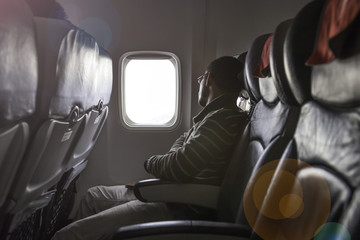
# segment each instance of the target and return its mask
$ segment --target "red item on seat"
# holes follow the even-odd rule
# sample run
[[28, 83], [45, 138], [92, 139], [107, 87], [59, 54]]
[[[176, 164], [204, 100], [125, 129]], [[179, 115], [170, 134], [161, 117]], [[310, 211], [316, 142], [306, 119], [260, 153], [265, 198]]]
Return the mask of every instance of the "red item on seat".
[[261, 56], [261, 58], [254, 72], [253, 71], [253, 76], [260, 78], [265, 78], [263, 71], [269, 67], [270, 61], [270, 46], [273, 35], [274, 34], [270, 34], [264, 45]]
[[305, 64], [308, 65], [316, 65], [323, 64], [327, 63], [331, 61], [335, 58], [334, 54], [329, 46], [329, 40], [333, 38], [345, 30], [352, 22], [360, 12], [360, 0], [329, 0], [326, 5], [323, 12], [321, 21], [320, 25], [320, 29], [314, 51]]

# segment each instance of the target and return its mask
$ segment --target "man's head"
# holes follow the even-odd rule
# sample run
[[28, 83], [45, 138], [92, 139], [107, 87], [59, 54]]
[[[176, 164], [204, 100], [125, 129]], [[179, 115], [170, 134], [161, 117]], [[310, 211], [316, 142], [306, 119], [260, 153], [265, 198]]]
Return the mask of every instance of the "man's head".
[[239, 80], [238, 75], [243, 71], [244, 65], [240, 61], [233, 57], [228, 56], [224, 56], [216, 59], [209, 64], [206, 71], [203, 75], [198, 78], [198, 82], [200, 85], [198, 95], [198, 101], [201, 106], [205, 106], [213, 100], [219, 96], [226, 93], [239, 93], [242, 87], [243, 83]]

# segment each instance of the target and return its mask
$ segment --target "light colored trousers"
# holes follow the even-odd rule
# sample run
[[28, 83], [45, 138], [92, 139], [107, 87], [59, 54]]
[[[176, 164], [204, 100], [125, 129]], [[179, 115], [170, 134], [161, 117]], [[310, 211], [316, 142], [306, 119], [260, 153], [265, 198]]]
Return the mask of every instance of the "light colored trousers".
[[136, 199], [133, 191], [122, 186], [112, 186], [108, 187], [104, 186], [97, 186], [89, 189], [81, 202], [77, 215], [77, 220], [62, 229], [55, 234], [52, 240], [97, 240], [110, 239], [117, 229], [122, 226], [147, 222], [167, 220], [171, 220], [172, 218], [167, 209], [166, 204], [162, 203], [144, 203]]

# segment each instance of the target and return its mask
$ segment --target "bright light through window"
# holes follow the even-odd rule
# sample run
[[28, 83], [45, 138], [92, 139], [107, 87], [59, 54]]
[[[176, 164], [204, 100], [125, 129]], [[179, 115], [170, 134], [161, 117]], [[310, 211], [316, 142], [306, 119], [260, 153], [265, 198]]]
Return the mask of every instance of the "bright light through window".
[[151, 57], [144, 58], [140, 56], [133, 55], [123, 59], [122, 88], [122, 114], [123, 120], [128, 127], [169, 127], [173, 126], [177, 119], [178, 111], [179, 82], [177, 61], [169, 57], [164, 59], [163, 54], [161, 58]]

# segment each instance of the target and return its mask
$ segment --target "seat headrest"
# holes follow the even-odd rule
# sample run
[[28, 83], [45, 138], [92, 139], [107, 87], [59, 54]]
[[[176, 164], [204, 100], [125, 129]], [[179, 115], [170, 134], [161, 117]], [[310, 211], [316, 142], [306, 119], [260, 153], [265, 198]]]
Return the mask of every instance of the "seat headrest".
[[285, 40], [284, 49], [284, 62], [285, 70], [289, 84], [289, 85], [296, 100], [300, 105], [311, 99], [310, 85], [311, 73], [311, 67], [305, 65], [305, 63], [311, 54], [313, 49], [315, 39], [318, 26], [319, 17], [325, 0], [317, 0], [311, 2], [301, 9], [299, 13], [294, 18]]
[[253, 73], [254, 76], [260, 78], [265, 78], [271, 76], [270, 65], [270, 46], [272, 41], [273, 33], [271, 33], [266, 40], [263, 47], [262, 48], [261, 56], [257, 65]]
[[274, 81], [278, 96], [282, 102], [288, 105], [297, 106], [298, 104], [290, 88], [287, 77], [285, 72], [284, 63], [284, 43], [289, 27], [291, 26], [292, 20], [286, 20], [278, 25], [274, 32], [271, 44], [270, 53], [270, 64], [271, 74]]
[[35, 21], [37, 29], [38, 45], [40, 55], [39, 60], [43, 64], [45, 71], [41, 74], [40, 82], [42, 90], [39, 103], [43, 112], [47, 113], [48, 117], [61, 118], [68, 116], [72, 109], [77, 106], [82, 114], [97, 105], [101, 101], [105, 104], [109, 103], [112, 87], [112, 61], [107, 52], [100, 47], [92, 36], [68, 22], [61, 20], [36, 17]]
[[[324, 105], [340, 107], [358, 107], [360, 103], [360, 80], [359, 82], [360, 71], [360, 2], [356, 0], [336, 0], [338, 1], [329, 0], [326, 5], [323, 12], [318, 33], [318, 36], [313, 56], [308, 62], [316, 65], [312, 66], [311, 83], [312, 98]], [[329, 35], [325, 36], [328, 40], [321, 42], [323, 34], [326, 30]], [[326, 51], [318, 51], [319, 48]], [[342, 5], [342, 10], [338, 5]]]
[[255, 39], [249, 50], [246, 58], [245, 69], [245, 77], [251, 98], [256, 100], [256, 102], [260, 101], [261, 99], [268, 103], [273, 103], [278, 101], [278, 98], [276, 90], [271, 74], [269, 64], [269, 60], [270, 46], [272, 38], [272, 34], [264, 34]]
[[242, 83], [243, 88], [239, 93], [239, 95], [237, 101], [237, 106], [242, 110], [246, 112], [250, 112], [251, 108], [255, 101], [255, 100], [250, 98], [249, 92], [249, 88], [245, 79], [246, 78], [245, 69], [245, 64], [247, 53], [248, 52], [244, 52], [240, 54], [235, 57], [243, 64], [244, 68], [244, 69], [241, 73], [240, 72], [238, 77], [239, 79]]
[[4, 125], [28, 116], [32, 114], [35, 110], [36, 100], [36, 93], [38, 85], [38, 64], [35, 39], [34, 27], [32, 18], [32, 14], [26, 3], [19, 1], [0, 1], [0, 47], [1, 51], [0, 58], [0, 126]]
[[[357, 1], [348, 0], [322, 1], [318, 0], [310, 3], [302, 9], [296, 17], [289, 31], [285, 44], [285, 66], [290, 85], [296, 99], [301, 104], [308, 100], [313, 99], [329, 106], [357, 106], [360, 102], [360, 81], [358, 81], [360, 58], [360, 15], [359, 17], [360, 6], [353, 6], [360, 3]], [[324, 29], [330, 29], [339, 27], [334, 25], [338, 25], [343, 21], [342, 17], [347, 19], [347, 25], [340, 24], [342, 29], [337, 31], [337, 34], [329, 35], [327, 41], [321, 40]], [[332, 56], [326, 55], [325, 59], [319, 55], [319, 47], [323, 49], [330, 49]], [[348, 7], [353, 13], [344, 13]], [[344, 7], [333, 7], [338, 4]], [[348, 20], [350, 14], [353, 20]], [[331, 20], [331, 16], [337, 18]], [[353, 9], [357, 9], [355, 13]]]
[[260, 60], [264, 45], [270, 34], [265, 34], [260, 36], [255, 39], [250, 47], [246, 56], [245, 67], [245, 76], [246, 86], [248, 87], [248, 91], [250, 98], [255, 100], [255, 102], [261, 101], [262, 97], [260, 92], [259, 83], [259, 78], [254, 76], [253, 73], [258, 65], [258, 64]]
[[97, 43], [94, 38], [80, 29], [75, 28], [70, 30], [64, 39], [62, 40], [58, 57], [57, 68], [57, 75], [58, 87], [50, 105], [50, 115], [55, 116], [62, 116], [69, 113], [72, 107], [76, 105], [85, 112], [96, 106], [102, 100], [104, 105], [109, 103], [112, 86], [112, 62], [108, 54]]
[[246, 60], [247, 52], [244, 52], [236, 56], [235, 57], [243, 64], [244, 68], [243, 71], [240, 72], [238, 76], [238, 78], [241, 82], [241, 87], [242, 85], [244, 89], [240, 91], [239, 96], [241, 96], [241, 95], [243, 91], [243, 90], [248, 91], [247, 82], [245, 79], [246, 78], [245, 71], [245, 64]]
[[360, 2], [357, 0], [329, 0], [325, 5], [322, 13], [314, 49], [312, 54], [305, 64], [316, 65], [328, 63], [337, 58], [346, 58], [346, 54], [352, 55], [355, 51], [360, 51], [359, 46], [356, 41], [352, 41], [348, 39], [349, 35], [356, 34], [358, 29], [355, 22], [360, 10]]

